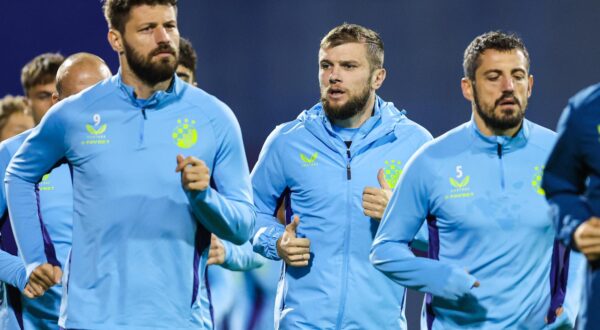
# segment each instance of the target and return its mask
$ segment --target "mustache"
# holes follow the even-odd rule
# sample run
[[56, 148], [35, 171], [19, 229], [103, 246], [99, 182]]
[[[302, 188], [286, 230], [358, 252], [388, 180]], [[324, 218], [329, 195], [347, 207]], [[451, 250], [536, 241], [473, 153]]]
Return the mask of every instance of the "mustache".
[[163, 44], [161, 45], [160, 45], [152, 51], [151, 50], [150, 55], [151, 57], [159, 54], [160, 53], [169, 53], [173, 55], [176, 53], [174, 48], [168, 44]]
[[503, 92], [502, 96], [496, 100], [495, 104], [495, 108], [496, 107], [502, 102], [508, 99], [512, 99], [520, 108], [521, 104], [521, 103], [519, 99], [515, 96], [513, 92]]

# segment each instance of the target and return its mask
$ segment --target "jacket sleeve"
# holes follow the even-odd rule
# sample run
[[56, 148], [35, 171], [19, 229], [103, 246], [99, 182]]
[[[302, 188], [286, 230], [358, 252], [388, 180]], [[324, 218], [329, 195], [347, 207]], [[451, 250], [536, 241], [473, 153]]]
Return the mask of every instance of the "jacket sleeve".
[[276, 260], [281, 260], [277, 252], [276, 243], [283, 233], [285, 229], [275, 216], [279, 200], [287, 187], [284, 171], [284, 167], [281, 163], [278, 153], [277, 146], [279, 132], [279, 128], [273, 131], [267, 139], [260, 154], [251, 176], [254, 194], [254, 201], [257, 212], [257, 225], [251, 241], [254, 247], [254, 251], [269, 259]]
[[428, 179], [434, 174], [428, 169], [422, 153], [417, 153], [407, 164], [386, 210], [374, 240], [370, 256], [370, 260], [376, 268], [400, 285], [447, 299], [458, 299], [469, 293], [477, 279], [458, 266], [448, 264], [432, 259], [417, 257], [410, 251], [409, 245], [421, 227], [429, 211], [429, 190], [427, 185]]
[[547, 199], [552, 206], [558, 238], [567, 246], [576, 247], [571, 244], [572, 235], [577, 226], [591, 217], [591, 209], [583, 193], [585, 192], [587, 175], [585, 170], [580, 147], [581, 147], [580, 134], [585, 130], [579, 124], [573, 114], [572, 104], [569, 104], [562, 114], [558, 128], [559, 137], [546, 165], [544, 172], [542, 186], [545, 191]]
[[64, 142], [64, 123], [61, 123], [58, 112], [53, 107], [40, 124], [32, 131], [10, 162], [6, 174], [5, 183], [7, 202], [13, 230], [18, 247], [25, 264], [28, 279], [31, 272], [40, 264], [49, 263], [60, 266], [55, 254], [53, 245], [47, 234], [43, 232], [40, 218], [36, 184], [41, 180], [42, 176], [50, 170], [65, 155]]
[[7, 209], [6, 196], [6, 192], [4, 184], [6, 170], [11, 159], [11, 155], [7, 148], [5, 143], [0, 143], [0, 179], [1, 184], [0, 193], [0, 217], [4, 214]]
[[224, 116], [213, 118], [213, 125], [218, 146], [211, 177], [214, 186], [200, 192], [196, 191], [187, 192], [193, 211], [200, 223], [207, 229], [219, 237], [239, 245], [248, 241], [253, 229], [256, 215], [252, 205], [252, 192], [250, 184], [248, 167], [244, 149], [240, 127], [235, 117], [229, 108], [222, 104]]
[[235, 245], [227, 241], [221, 241], [224, 247], [226, 252], [225, 261], [222, 265], [222, 267], [233, 271], [245, 271], [261, 267], [263, 265], [262, 261], [259, 257], [259, 255], [254, 252], [251, 244], [249, 241], [240, 246]]
[[12, 255], [4, 251], [0, 251], [0, 281], [7, 283], [14, 287], [18, 288], [22, 292], [27, 282], [25, 267], [22, 260], [18, 257]]

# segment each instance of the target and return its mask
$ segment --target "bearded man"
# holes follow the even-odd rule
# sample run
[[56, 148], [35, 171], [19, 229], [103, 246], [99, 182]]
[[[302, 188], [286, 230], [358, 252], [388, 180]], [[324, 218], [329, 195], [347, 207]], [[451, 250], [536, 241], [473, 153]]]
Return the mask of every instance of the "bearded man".
[[[318, 59], [321, 102], [301, 113], [297, 119], [279, 126], [269, 136], [251, 176], [257, 213], [257, 225], [253, 240], [254, 250], [268, 258], [285, 262], [277, 296], [275, 312], [276, 329], [406, 329], [406, 323], [403, 312], [404, 290], [371, 266], [368, 257], [370, 246], [389, 197], [406, 161], [423, 144], [432, 138], [425, 129], [410, 120], [391, 103], [384, 101], [375, 94], [385, 80], [383, 42], [377, 33], [359, 25], [343, 24], [330, 31], [321, 41]], [[293, 220], [283, 226], [274, 216], [282, 201], [287, 201], [289, 214], [293, 214]]]
[[[465, 50], [463, 63], [464, 77], [461, 82], [463, 95], [471, 103], [472, 119], [429, 143], [411, 158], [398, 184], [375, 238], [371, 256], [372, 263], [384, 274], [401, 285], [427, 293], [421, 329], [522, 329], [573, 328], [578, 310], [583, 261], [581, 255], [571, 254], [556, 239], [548, 206], [541, 185], [543, 168], [555, 139], [553, 132], [523, 118], [533, 86], [533, 77], [529, 72], [529, 54], [523, 42], [517, 36], [500, 32], [489, 32], [475, 38]], [[428, 258], [416, 258], [407, 246], [426, 220], [429, 234]]]
[[[60, 281], [62, 271], [65, 290], [62, 300], [60, 326], [69, 329], [203, 329], [211, 327], [202, 321], [202, 299], [205, 292], [200, 289], [207, 260], [211, 233], [237, 244], [246, 242], [253, 229], [255, 214], [252, 207], [249, 175], [239, 126], [231, 110], [216, 98], [176, 77], [179, 42], [176, 0], [106, 0], [104, 10], [109, 27], [108, 42], [119, 55], [120, 68], [118, 73], [81, 93], [57, 103], [27, 138], [8, 166], [6, 177], [8, 204], [12, 223], [30, 282], [34, 273], [38, 287], [37, 294]], [[63, 162], [69, 163], [73, 182], [73, 225], [71, 253], [64, 266], [51, 257], [52, 249], [43, 233], [35, 186], [49, 170]]]

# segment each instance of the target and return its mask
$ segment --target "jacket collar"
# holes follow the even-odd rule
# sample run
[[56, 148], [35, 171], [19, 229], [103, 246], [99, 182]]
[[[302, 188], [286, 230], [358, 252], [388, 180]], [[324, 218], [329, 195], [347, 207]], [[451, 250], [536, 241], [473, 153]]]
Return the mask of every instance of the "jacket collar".
[[160, 90], [155, 92], [147, 99], [141, 99], [137, 98], [133, 87], [126, 84], [122, 81], [122, 73], [120, 67], [118, 73], [111, 78], [112, 83], [120, 89], [124, 98], [134, 106], [138, 108], [153, 109], [157, 110], [174, 101], [179, 99], [185, 88], [185, 83], [179, 78], [175, 74], [171, 84], [168, 89], [164, 91]]
[[530, 136], [531, 126], [531, 122], [526, 119], [523, 120], [521, 127], [515, 136], [511, 137], [505, 136], [486, 136], [478, 128], [473, 115], [472, 115], [471, 120], [467, 125], [467, 127], [473, 140], [474, 144], [477, 148], [486, 152], [495, 153], [497, 154], [501, 148], [503, 154], [518, 150], [526, 146]]
[[[396, 127], [397, 123], [405, 119], [405, 111], [396, 109], [392, 103], [383, 101], [380, 97], [376, 96], [376, 100], [373, 115], [360, 127], [355, 135], [351, 146], [351, 150], [356, 150], [377, 140], [383, 136], [392, 133]], [[332, 149], [338, 151], [342, 150], [345, 151], [346, 147], [341, 137], [333, 130], [331, 122], [323, 110], [322, 103], [319, 103], [308, 110], [303, 111], [298, 117], [298, 120], [304, 123], [305, 128], [312, 134]]]

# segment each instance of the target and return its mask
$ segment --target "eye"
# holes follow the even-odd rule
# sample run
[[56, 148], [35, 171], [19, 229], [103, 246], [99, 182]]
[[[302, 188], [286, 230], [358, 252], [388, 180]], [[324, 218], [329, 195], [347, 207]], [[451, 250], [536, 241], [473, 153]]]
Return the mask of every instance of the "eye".
[[357, 67], [356, 65], [352, 64], [343, 64], [342, 66], [347, 69], [352, 69]]
[[498, 80], [500, 76], [495, 74], [494, 75], [490, 75], [486, 76], [486, 79], [490, 81], [496, 81]]
[[524, 80], [525, 78], [526, 80], [526, 76], [522, 74], [517, 74], [513, 76], [515, 80], [520, 81]]
[[39, 100], [45, 100], [50, 99], [52, 95], [51, 93], [43, 92], [44, 93], [40, 93], [36, 95], [36, 98]]
[[320, 64], [320, 68], [323, 69], [327, 69], [331, 66], [330, 65], [329, 63], [323, 63], [325, 62], [321, 63]]

